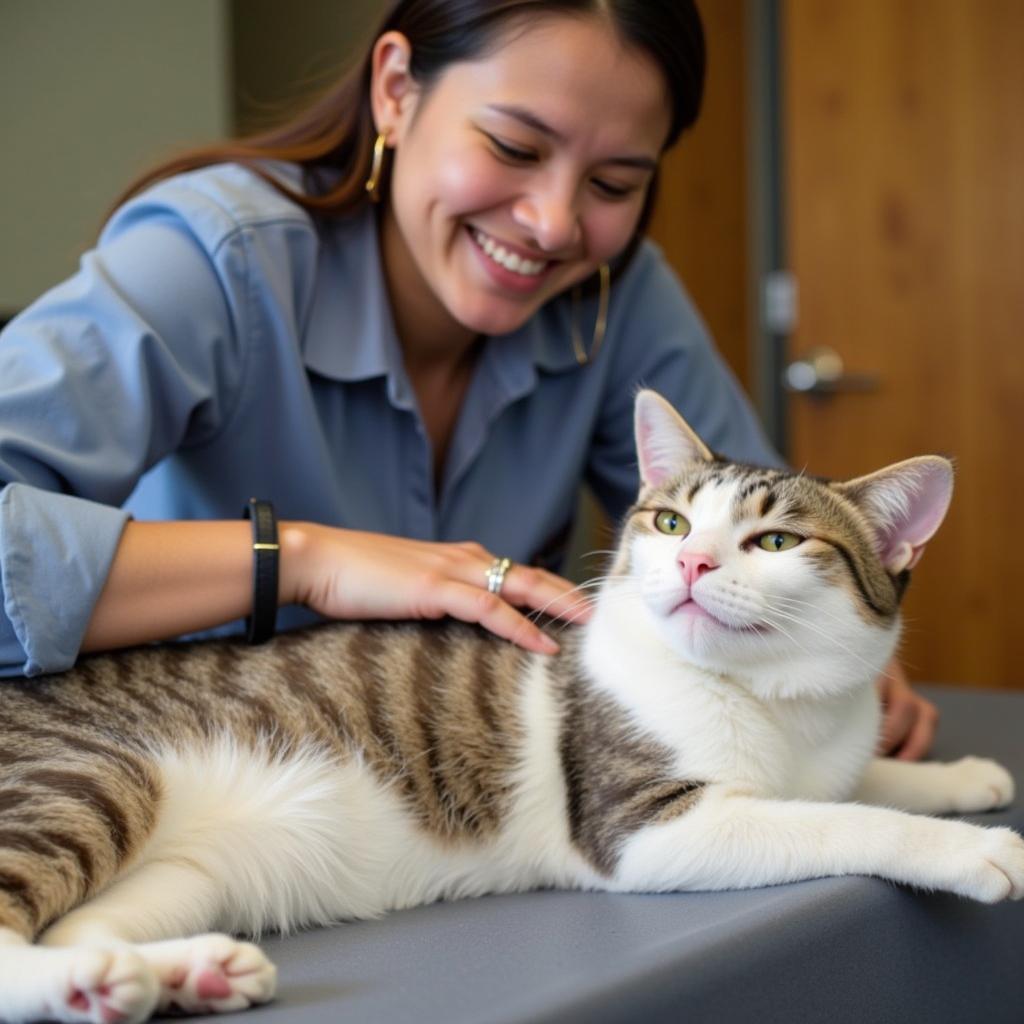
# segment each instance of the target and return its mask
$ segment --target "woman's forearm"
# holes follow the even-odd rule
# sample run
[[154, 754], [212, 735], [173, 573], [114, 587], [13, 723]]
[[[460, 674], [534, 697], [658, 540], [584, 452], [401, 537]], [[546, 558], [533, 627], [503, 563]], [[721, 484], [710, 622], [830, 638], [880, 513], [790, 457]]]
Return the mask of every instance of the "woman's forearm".
[[[82, 643], [82, 651], [104, 650], [170, 638], [189, 632], [210, 628], [248, 615], [251, 611], [253, 558], [250, 523], [239, 521], [130, 522], [126, 525], [105, 585], [96, 604]], [[293, 543], [293, 526], [282, 523], [279, 531], [282, 549], [279, 597], [281, 604], [291, 602], [294, 586], [286, 568], [287, 550]]]

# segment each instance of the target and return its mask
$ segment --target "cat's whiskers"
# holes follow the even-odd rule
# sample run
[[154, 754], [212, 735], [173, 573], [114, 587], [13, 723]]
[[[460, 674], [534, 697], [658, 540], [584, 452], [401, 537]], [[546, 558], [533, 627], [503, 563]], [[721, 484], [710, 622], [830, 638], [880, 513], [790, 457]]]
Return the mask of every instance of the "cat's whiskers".
[[780, 601], [788, 605], [793, 609], [800, 607], [809, 608], [822, 615], [838, 623], [843, 624], [845, 620], [840, 616], [823, 608], [818, 604], [804, 600], [781, 595], [773, 595], [771, 600]]
[[[875, 666], [859, 655], [848, 646], [826, 630], [822, 629], [807, 619], [791, 614], [779, 608], [772, 608], [771, 612], [784, 618], [789, 621], [804, 627], [817, 634], [843, 651], [851, 657], [873, 671], [877, 671]], [[766, 613], [766, 619], [772, 624], [771, 620]]]
[[599, 555], [606, 555], [614, 558], [620, 553], [613, 549], [594, 549], [584, 553], [579, 557], [586, 558], [595, 557]]
[[[546, 614], [548, 609], [554, 604], [574, 594], [583, 595], [585, 591], [599, 589], [607, 580], [614, 578], [610, 576], [599, 576], [587, 580], [577, 585], [562, 595], [553, 599], [543, 606], [528, 613], [526, 617], [534, 622]], [[584, 608], [588, 605], [589, 601], [580, 601], [570, 606], [570, 610], [578, 608]]]
[[[549, 629], [560, 633], [577, 621], [582, 613], [593, 607], [591, 600], [583, 600], [571, 605], [548, 625]], [[613, 605], [616, 601], [631, 597], [640, 596], [638, 591], [619, 577], [613, 577], [623, 584], [614, 591], [605, 591], [605, 602]], [[535, 621], [538, 617], [544, 614], [544, 610], [529, 613], [528, 618]], [[603, 579], [599, 581], [589, 581], [595, 587], [604, 583]]]

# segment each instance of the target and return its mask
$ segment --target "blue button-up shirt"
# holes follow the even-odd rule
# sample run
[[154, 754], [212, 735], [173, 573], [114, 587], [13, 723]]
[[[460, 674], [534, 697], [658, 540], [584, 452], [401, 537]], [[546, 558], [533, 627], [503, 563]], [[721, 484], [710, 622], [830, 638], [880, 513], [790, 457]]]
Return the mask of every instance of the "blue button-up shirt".
[[[72, 278], [41, 297], [0, 333], [0, 674], [36, 674], [72, 665], [127, 519], [237, 518], [250, 495], [272, 500], [280, 517], [445, 542], [472, 539], [517, 561], [556, 563], [584, 479], [614, 518], [632, 502], [638, 483], [632, 431], [632, 397], [640, 384], [654, 387], [671, 400], [713, 448], [748, 461], [777, 463], [746, 402], [680, 285], [655, 246], [647, 242], [613, 287], [605, 343], [590, 365], [578, 367], [571, 344], [572, 302], [556, 298], [515, 333], [485, 339], [451, 440], [439, 487], [435, 489], [433, 453], [403, 361], [382, 273], [373, 211], [340, 222], [317, 221], [258, 177], [239, 166], [222, 165], [166, 180], [120, 209]], [[596, 313], [594, 300], [580, 306], [581, 335], [589, 340]], [[304, 609], [285, 609], [284, 627], [310, 620]], [[278, 167], [296, 185], [294, 168]]]

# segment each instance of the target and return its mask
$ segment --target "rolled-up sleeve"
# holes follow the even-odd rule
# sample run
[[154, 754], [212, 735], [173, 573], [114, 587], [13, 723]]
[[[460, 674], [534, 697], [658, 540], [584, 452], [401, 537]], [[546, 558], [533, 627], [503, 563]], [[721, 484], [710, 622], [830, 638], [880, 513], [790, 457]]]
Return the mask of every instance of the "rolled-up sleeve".
[[242, 371], [238, 345], [246, 284], [244, 238], [217, 225], [222, 244], [211, 246], [190, 221], [156, 198], [139, 200], [107, 230], [99, 246], [84, 256], [77, 275], [47, 293], [10, 323], [0, 338], [0, 675], [31, 675], [62, 670], [73, 664], [128, 516], [120, 507], [148, 467], [179, 446], [200, 443], [217, 432], [231, 412]]
[[3, 615], [0, 619], [0, 674], [32, 675], [63, 669], [74, 663], [93, 605], [104, 583], [127, 517], [122, 510], [67, 495], [50, 493], [16, 483], [0, 490], [0, 585], [3, 595]]

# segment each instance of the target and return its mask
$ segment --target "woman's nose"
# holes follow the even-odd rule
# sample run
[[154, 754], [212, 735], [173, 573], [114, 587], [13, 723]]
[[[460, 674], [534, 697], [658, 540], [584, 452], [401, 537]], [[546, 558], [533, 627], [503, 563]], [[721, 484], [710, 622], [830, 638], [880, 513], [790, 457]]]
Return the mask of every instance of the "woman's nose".
[[574, 199], [561, 191], [561, 190], [536, 191], [519, 199], [513, 209], [513, 215], [518, 225], [528, 232], [538, 247], [547, 253], [555, 254], [565, 252], [578, 244], [580, 237], [579, 221]]

